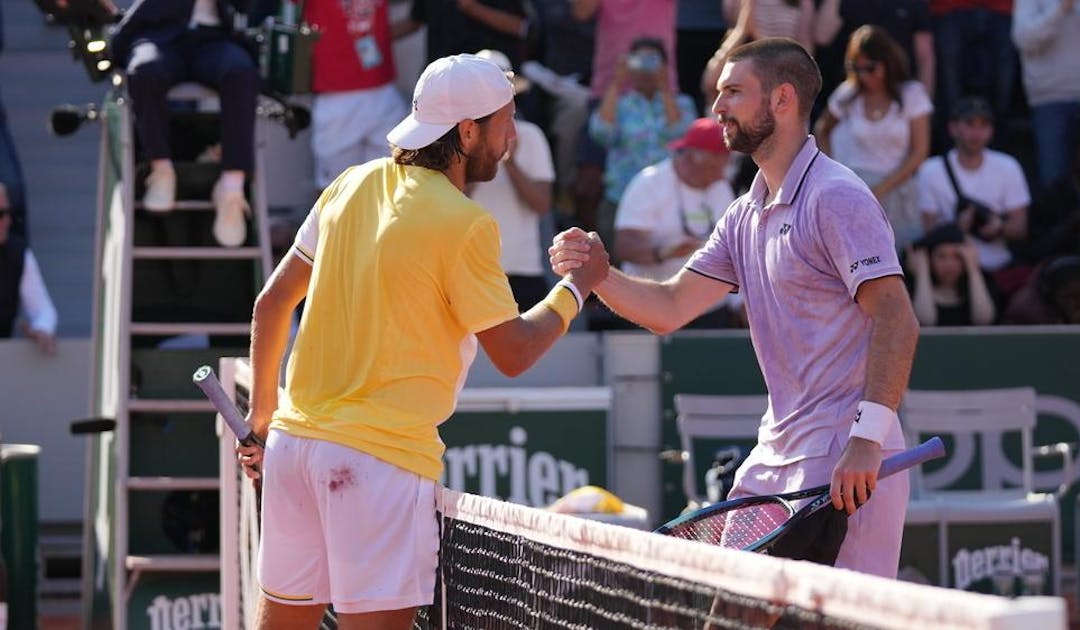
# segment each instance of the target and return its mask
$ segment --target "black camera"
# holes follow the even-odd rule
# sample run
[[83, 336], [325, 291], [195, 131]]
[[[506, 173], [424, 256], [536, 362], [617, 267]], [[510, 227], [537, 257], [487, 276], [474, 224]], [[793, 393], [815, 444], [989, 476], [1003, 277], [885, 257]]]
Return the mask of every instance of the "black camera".
[[111, 3], [100, 0], [69, 0], [62, 2], [55, 0], [34, 0], [37, 6], [50, 23], [64, 26], [68, 29], [69, 41], [68, 45], [76, 59], [82, 62], [92, 81], [98, 82], [108, 77], [112, 70], [112, 62], [107, 49], [108, 27], [119, 20], [122, 15]]
[[970, 208], [974, 209], [974, 213], [970, 232], [974, 235], [978, 237], [982, 229], [992, 220], [996, 213], [988, 207], [974, 200], [973, 199], [960, 199], [957, 203], [957, 219], [961, 213]]

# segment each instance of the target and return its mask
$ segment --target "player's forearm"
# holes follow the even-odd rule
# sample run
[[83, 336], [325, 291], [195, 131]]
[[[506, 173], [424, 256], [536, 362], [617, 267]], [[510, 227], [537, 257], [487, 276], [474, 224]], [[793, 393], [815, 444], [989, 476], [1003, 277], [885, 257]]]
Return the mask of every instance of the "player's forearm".
[[891, 295], [873, 319], [867, 363], [867, 373], [863, 399], [897, 410], [908, 385], [918, 337], [919, 329], [909, 298], [904, 293]]
[[250, 352], [250, 358], [253, 376], [250, 402], [253, 419], [262, 425], [253, 427], [256, 433], [265, 435], [267, 425], [278, 404], [277, 392], [280, 379], [280, 369], [288, 339], [293, 309], [279, 300], [261, 294], [256, 301], [252, 321]]
[[668, 284], [630, 276], [612, 268], [607, 277], [593, 292], [616, 313], [627, 320], [632, 321], [659, 335], [669, 334], [689, 321], [680, 317], [675, 293]]

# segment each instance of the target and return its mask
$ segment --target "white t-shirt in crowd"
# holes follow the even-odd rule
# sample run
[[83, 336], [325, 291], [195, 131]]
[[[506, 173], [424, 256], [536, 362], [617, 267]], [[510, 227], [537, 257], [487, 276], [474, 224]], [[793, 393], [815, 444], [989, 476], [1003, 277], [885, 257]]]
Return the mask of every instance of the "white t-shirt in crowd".
[[[691, 237], [706, 241], [718, 221], [735, 199], [730, 184], [724, 180], [717, 181], [704, 190], [691, 188], [678, 180], [672, 161], [668, 159], [641, 170], [631, 181], [624, 193], [617, 210], [614, 229], [632, 229], [650, 231], [653, 247], [665, 247]], [[648, 265], [625, 262], [621, 266], [627, 274], [664, 281], [679, 271], [690, 257], [688, 256], [668, 259], [661, 263]]]
[[[501, 264], [508, 275], [538, 276], [543, 274], [543, 249], [540, 242], [540, 217], [519, 198], [504, 166], [500, 164], [498, 172], [492, 181], [476, 183], [469, 196], [491, 213], [498, 223], [501, 239]], [[514, 158], [519, 169], [533, 181], [554, 182], [555, 174], [550, 147], [541, 129], [536, 124], [516, 119], [517, 141]]]
[[850, 83], [844, 82], [828, 98], [828, 110], [839, 121], [829, 138], [833, 159], [854, 170], [883, 175], [893, 172], [905, 159], [910, 145], [910, 124], [913, 119], [932, 113], [933, 105], [926, 90], [919, 81], [912, 80], [901, 84], [901, 103], [892, 102], [889, 109], [883, 117], [877, 120], [867, 118], [863, 98]]
[[[1030, 192], [1022, 169], [1016, 158], [1001, 152], [985, 149], [982, 163], [978, 169], [968, 170], [960, 165], [955, 148], [946, 154], [960, 189], [966, 197], [977, 201], [998, 214], [1003, 215], [1012, 210], [1027, 207], [1031, 201]], [[920, 191], [920, 209], [923, 214], [935, 216], [938, 224], [956, 220], [956, 206], [958, 198], [946, 172], [942, 156], [935, 156], [928, 159], [920, 168], [918, 175]], [[1003, 239], [988, 242], [975, 238], [981, 266], [992, 272], [1005, 266], [1011, 261], [1011, 255]]]

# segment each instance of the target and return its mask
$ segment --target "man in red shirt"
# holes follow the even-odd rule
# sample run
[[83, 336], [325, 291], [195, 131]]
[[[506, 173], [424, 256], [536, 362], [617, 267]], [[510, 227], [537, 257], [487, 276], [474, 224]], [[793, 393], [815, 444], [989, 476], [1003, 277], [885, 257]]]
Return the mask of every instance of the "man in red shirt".
[[320, 36], [314, 47], [312, 66], [312, 86], [315, 96], [312, 111], [312, 146], [315, 162], [315, 181], [321, 190], [347, 167], [390, 155], [386, 135], [409, 111], [395, 85], [396, 71], [392, 48], [393, 39], [388, 13], [389, 0], [308, 0], [304, 6], [304, 20], [318, 28]]

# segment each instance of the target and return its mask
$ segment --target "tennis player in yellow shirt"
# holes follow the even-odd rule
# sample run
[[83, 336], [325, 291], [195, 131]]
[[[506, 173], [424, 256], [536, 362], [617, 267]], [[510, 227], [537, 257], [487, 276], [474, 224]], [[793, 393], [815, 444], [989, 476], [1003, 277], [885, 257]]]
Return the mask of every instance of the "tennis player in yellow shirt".
[[[437, 427], [450, 416], [479, 344], [499, 370], [512, 377], [526, 370], [560, 338], [592, 288], [607, 276], [607, 255], [597, 238], [589, 263], [558, 284], [542, 302], [520, 315], [499, 260], [500, 242], [496, 220], [462, 192], [467, 183], [491, 180], [514, 135], [514, 91], [508, 76], [491, 62], [471, 55], [455, 55], [430, 63], [416, 84], [411, 114], [388, 135], [393, 157], [351, 167], [326, 188], [297, 234], [295, 243], [257, 299], [252, 322], [251, 358], [253, 374], [249, 422], [266, 440], [266, 449], [240, 447], [240, 460], [249, 476], [263, 478], [262, 535], [259, 554], [260, 628], [317, 628], [326, 605], [332, 602], [341, 628], [409, 629], [418, 606], [432, 603], [439, 542], [434, 500], [444, 449]], [[277, 400], [279, 373], [293, 311], [302, 299], [307, 300], [287, 368], [284, 400]]]

